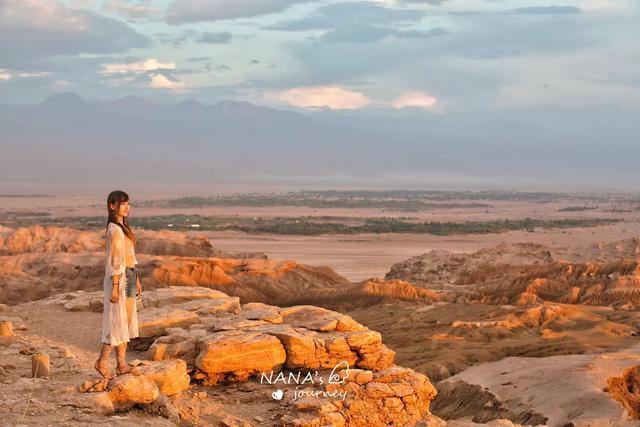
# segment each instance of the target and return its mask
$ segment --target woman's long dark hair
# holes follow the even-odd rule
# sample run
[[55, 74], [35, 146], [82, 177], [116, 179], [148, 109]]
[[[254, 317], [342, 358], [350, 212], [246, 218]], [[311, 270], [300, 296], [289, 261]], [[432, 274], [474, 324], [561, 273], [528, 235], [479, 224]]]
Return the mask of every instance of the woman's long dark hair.
[[[116, 213], [117, 213], [121, 203], [129, 201], [129, 197], [127, 193], [117, 190], [112, 192], [108, 195], [107, 202], [108, 217], [107, 226], [107, 231], [109, 223], [113, 223], [120, 227], [123, 231], [126, 236], [132, 241], [135, 247], [136, 239], [131, 228], [128, 223], [128, 219], [125, 217], [122, 218], [123, 223], [119, 223], [116, 219]], [[110, 206], [111, 204], [115, 204], [115, 210], [112, 210]]]

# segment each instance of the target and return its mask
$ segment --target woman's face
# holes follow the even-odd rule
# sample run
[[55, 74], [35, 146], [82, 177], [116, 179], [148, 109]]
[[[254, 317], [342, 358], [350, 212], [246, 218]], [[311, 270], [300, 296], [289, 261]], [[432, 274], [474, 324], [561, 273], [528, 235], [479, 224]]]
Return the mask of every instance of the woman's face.
[[116, 213], [116, 216], [119, 216], [124, 218], [129, 216], [130, 210], [130, 206], [129, 201], [125, 201], [121, 202]]

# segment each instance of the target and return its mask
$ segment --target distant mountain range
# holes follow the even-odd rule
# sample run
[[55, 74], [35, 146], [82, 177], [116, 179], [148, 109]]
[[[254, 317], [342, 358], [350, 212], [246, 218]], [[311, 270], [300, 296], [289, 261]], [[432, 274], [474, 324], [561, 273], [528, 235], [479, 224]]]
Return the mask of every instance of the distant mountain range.
[[60, 93], [36, 105], [0, 105], [1, 182], [6, 189], [13, 183], [26, 182], [44, 183], [113, 182], [114, 178], [158, 184], [171, 183], [259, 182], [264, 181], [299, 183], [322, 181], [337, 183], [413, 183], [426, 186], [453, 184], [500, 185], [506, 186], [522, 184], [628, 186], [640, 182], [640, 150], [637, 146], [637, 132], [632, 128], [598, 128], [567, 132], [552, 131], [527, 122], [486, 117], [438, 116], [424, 110], [412, 109], [353, 112], [318, 111], [307, 114], [257, 106], [248, 102], [224, 101], [209, 106], [191, 99], [169, 106], [133, 96], [107, 101], [87, 100], [73, 93]]

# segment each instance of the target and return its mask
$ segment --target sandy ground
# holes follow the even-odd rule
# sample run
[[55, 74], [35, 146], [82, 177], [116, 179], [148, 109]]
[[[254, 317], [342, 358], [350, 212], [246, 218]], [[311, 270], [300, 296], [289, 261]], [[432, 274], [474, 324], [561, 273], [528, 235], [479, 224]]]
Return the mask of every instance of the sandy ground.
[[527, 408], [549, 417], [548, 425], [553, 426], [577, 425], [608, 426], [639, 426], [640, 422], [626, 420], [622, 406], [613, 400], [603, 390], [609, 377], [616, 372], [622, 372], [627, 368], [638, 364], [640, 357], [640, 344], [625, 350], [593, 355], [566, 355], [537, 358], [509, 357], [496, 362], [483, 364], [472, 367], [445, 381], [454, 381], [459, 380], [485, 387], [512, 410], [517, 412]]
[[[84, 381], [100, 378], [93, 367], [100, 347], [100, 328], [102, 313], [86, 312], [68, 312], [56, 306], [46, 306], [36, 303], [30, 303], [6, 309], [5, 315], [22, 317], [26, 330], [21, 330], [16, 337], [0, 339], [0, 367], [10, 372], [6, 376], [0, 373], [0, 426], [66, 426], [70, 425], [141, 426], [175, 426], [176, 424], [156, 414], [151, 414], [140, 408], [114, 414], [102, 414], [89, 402], [83, 403], [82, 397], [91, 397], [77, 392], [77, 387]], [[223, 425], [220, 420], [226, 418], [227, 425], [248, 426], [280, 426], [278, 419], [286, 412], [277, 401], [270, 398], [271, 394], [278, 386], [260, 383], [253, 378], [245, 383], [210, 387], [194, 384], [180, 396], [189, 404], [195, 403], [194, 410], [199, 412], [203, 421], [209, 421], [208, 425]], [[50, 356], [52, 376], [44, 378], [30, 378], [31, 366], [30, 354], [35, 351], [42, 351]], [[127, 360], [146, 359], [146, 354], [128, 349]], [[115, 349], [110, 358], [110, 370], [115, 371]], [[258, 414], [262, 415], [262, 422], [257, 422], [252, 418]], [[61, 350], [65, 351], [68, 356], [61, 356]], [[264, 414], [273, 414], [269, 420]], [[292, 393], [289, 386], [283, 388]], [[265, 398], [256, 400], [256, 395]], [[249, 395], [248, 391], [257, 391]]]
[[[174, 424], [163, 418], [136, 410], [111, 416], [96, 415], [97, 409], [80, 403], [77, 388], [83, 381], [99, 378], [92, 366], [97, 358], [100, 345], [100, 329], [101, 313], [83, 312], [66, 312], [58, 308], [27, 304], [17, 309], [9, 307], [2, 315], [21, 317], [26, 330], [18, 332], [16, 337], [0, 339], [0, 361], [7, 373], [0, 376], [0, 425], [15, 426], [58, 426], [81, 425], [130, 426], [170, 426]], [[31, 352], [42, 351], [50, 356], [52, 377], [44, 378], [30, 378], [31, 368]], [[129, 350], [127, 357], [128, 361], [144, 355]], [[115, 354], [111, 355], [111, 371], [115, 370]], [[67, 352], [66, 357], [59, 353], [63, 350]]]

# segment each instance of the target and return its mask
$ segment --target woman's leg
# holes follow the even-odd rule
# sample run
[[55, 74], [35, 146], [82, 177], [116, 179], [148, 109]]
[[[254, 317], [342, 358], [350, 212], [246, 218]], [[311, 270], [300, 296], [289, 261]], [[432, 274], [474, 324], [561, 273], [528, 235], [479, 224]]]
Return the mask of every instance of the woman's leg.
[[131, 325], [132, 315], [133, 308], [135, 299], [130, 297], [126, 297], [126, 302], [127, 318], [129, 327]]
[[116, 370], [118, 375], [123, 374], [129, 373], [131, 371], [131, 367], [127, 364], [126, 359], [126, 354], [127, 344], [126, 342], [117, 346], [117, 366]]
[[129, 326], [131, 325], [133, 306], [134, 308], [134, 301], [136, 294], [136, 287], [137, 273], [135, 269], [127, 268], [126, 273], [127, 286], [126, 287], [126, 306], [128, 325]]
[[100, 355], [94, 366], [94, 367], [104, 378], [109, 379], [111, 378], [110, 372], [108, 368], [108, 361], [112, 348], [110, 344], [103, 343], [101, 349]]

